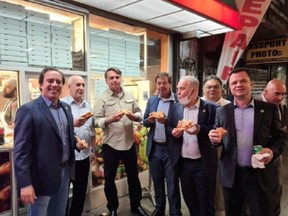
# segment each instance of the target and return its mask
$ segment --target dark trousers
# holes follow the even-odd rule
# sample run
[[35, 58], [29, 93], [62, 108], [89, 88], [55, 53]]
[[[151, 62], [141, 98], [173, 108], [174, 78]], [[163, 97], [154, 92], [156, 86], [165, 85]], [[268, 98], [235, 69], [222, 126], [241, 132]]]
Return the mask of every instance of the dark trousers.
[[119, 151], [114, 149], [107, 144], [103, 144], [102, 153], [103, 158], [104, 162], [104, 176], [105, 182], [104, 189], [107, 201], [108, 201], [107, 207], [110, 211], [118, 209], [119, 203], [117, 193], [117, 189], [115, 183], [115, 178], [120, 159], [123, 162], [127, 176], [131, 210], [135, 210], [138, 206], [139, 208], [142, 195], [142, 191], [138, 175], [137, 157], [135, 145], [132, 146], [130, 150], [124, 151]]
[[223, 191], [225, 206], [225, 210], [226, 216], [241, 216], [243, 212], [243, 206], [244, 202], [247, 203], [248, 208], [251, 216], [264, 216], [269, 215], [267, 206], [268, 204], [266, 199], [265, 194], [260, 185], [258, 179], [257, 174], [255, 169], [249, 167], [241, 168], [237, 166], [235, 175], [234, 184], [232, 188], [227, 188], [223, 187]]
[[85, 200], [87, 187], [89, 173], [90, 167], [90, 159], [89, 157], [83, 160], [79, 160], [75, 161], [75, 179], [76, 180], [72, 181], [73, 187], [73, 193], [70, 210], [69, 211], [69, 216], [81, 216], [82, 214]]
[[282, 188], [282, 156], [280, 156], [276, 158], [272, 163], [274, 173], [270, 173], [273, 177], [273, 182], [269, 182], [270, 184], [268, 188], [267, 187], [266, 195], [269, 205], [269, 214], [272, 216], [279, 216], [281, 211], [280, 202], [281, 204]]
[[155, 193], [156, 210], [162, 215], [165, 215], [166, 196], [165, 187], [165, 178], [166, 180], [167, 190], [169, 206], [169, 214], [176, 216], [182, 215], [181, 212], [181, 206], [179, 186], [179, 178], [174, 172], [173, 165], [171, 160], [168, 154], [167, 146], [161, 145], [153, 142], [153, 149], [149, 158], [149, 163], [150, 173], [153, 181]]
[[189, 210], [190, 216], [215, 216], [214, 198], [215, 190], [215, 177], [208, 177], [203, 167], [201, 159], [195, 159], [197, 160], [181, 158], [179, 162], [181, 172], [180, 170], [181, 187], [184, 200]]

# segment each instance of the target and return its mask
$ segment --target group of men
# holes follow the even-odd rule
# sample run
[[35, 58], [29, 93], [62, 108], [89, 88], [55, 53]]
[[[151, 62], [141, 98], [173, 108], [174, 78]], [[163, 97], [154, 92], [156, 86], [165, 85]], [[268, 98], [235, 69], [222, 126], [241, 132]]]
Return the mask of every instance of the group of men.
[[[179, 179], [184, 200], [191, 215], [215, 216], [215, 203], [214, 203], [218, 162], [220, 179], [223, 190], [226, 216], [242, 215], [244, 203], [247, 207], [246, 212], [253, 216], [280, 215], [281, 183], [281, 155], [287, 139], [284, 128], [283, 106], [275, 106], [281, 104], [286, 94], [286, 87], [278, 80], [270, 81], [261, 98], [268, 103], [253, 99], [251, 92], [253, 84], [248, 70], [243, 68], [233, 70], [229, 76], [229, 86], [234, 99], [231, 103], [221, 97], [222, 82], [215, 75], [206, 79], [203, 86], [204, 98], [199, 97], [199, 82], [194, 76], [183, 76], [177, 84], [177, 93], [171, 91], [171, 77], [166, 73], [159, 73], [155, 79], [157, 94], [149, 98], [143, 118], [140, 109], [134, 97], [122, 88], [122, 72], [117, 68], [111, 67], [106, 70], [104, 76], [108, 86], [107, 90], [96, 98], [93, 112], [94, 118], [86, 118], [82, 115], [93, 110], [84, 98], [85, 80], [80, 76], [71, 76], [68, 80], [70, 95], [60, 100], [60, 96], [65, 82], [63, 73], [54, 68], [46, 68], [40, 73], [39, 80], [41, 96], [33, 101], [23, 105], [18, 110], [15, 121], [14, 144], [15, 171], [21, 199], [28, 205], [28, 215], [46, 215], [50, 216], [81, 215], [83, 210], [90, 164], [90, 152], [95, 148], [95, 126], [103, 129], [103, 143], [102, 154], [104, 161], [104, 175], [105, 181], [104, 190], [107, 200], [107, 206], [110, 216], [115, 216], [119, 205], [115, 180], [116, 173], [120, 159], [124, 165], [127, 175], [131, 211], [140, 216], [149, 215], [141, 205], [141, 187], [138, 174], [136, 147], [133, 138], [133, 122], [142, 122], [148, 129], [147, 152], [151, 176], [154, 184], [156, 205], [152, 216], [164, 216], [166, 205], [166, 187], [169, 204], [169, 215], [182, 216], [181, 209]], [[265, 169], [253, 169], [251, 162], [254, 144], [264, 147], [259, 154], [265, 154], [261, 162], [265, 164]], [[70, 211], [66, 210], [70, 180], [73, 179], [73, 195]], [[184, 119], [193, 122], [189, 127], [179, 128], [178, 123]], [[216, 128], [223, 127], [228, 134], [222, 138]], [[150, 114], [154, 112], [163, 112], [164, 116], [157, 118]], [[221, 154], [218, 161], [217, 148], [221, 145]], [[92, 152], [91, 159], [96, 159]]]

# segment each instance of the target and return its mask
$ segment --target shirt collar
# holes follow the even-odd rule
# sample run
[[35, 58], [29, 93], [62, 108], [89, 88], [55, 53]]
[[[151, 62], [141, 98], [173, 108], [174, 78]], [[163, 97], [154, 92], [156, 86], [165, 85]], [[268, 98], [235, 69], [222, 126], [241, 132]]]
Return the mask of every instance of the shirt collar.
[[159, 98], [163, 101], [165, 102], [168, 101], [175, 101], [175, 99], [176, 101], [175, 96], [171, 90], [171, 93], [169, 98], [162, 98], [159, 94], [158, 97]]
[[185, 108], [189, 110], [191, 109], [195, 109], [195, 108], [199, 109], [200, 105], [200, 99], [198, 96], [197, 101], [191, 108], [188, 108], [186, 105]]
[[[67, 103], [70, 105], [74, 104], [78, 104], [79, 103], [75, 102], [74, 98], [70, 95], [68, 95], [67, 98]], [[86, 102], [83, 98], [83, 100], [80, 105], [80, 106], [84, 106], [85, 108], [86, 104]]]
[[[249, 104], [247, 104], [244, 108], [254, 107], [254, 98], [252, 98]], [[234, 103], [233, 101], [234, 105], [234, 107], [236, 108], [240, 108], [239, 107], [236, 103], [234, 99]]]
[[41, 95], [44, 101], [48, 107], [51, 107], [55, 109], [61, 108], [60, 107], [61, 102], [58, 98], [57, 104], [54, 104], [53, 102], [43, 95]]
[[115, 95], [121, 98], [125, 93], [122, 87], [121, 88], [121, 92], [117, 94], [116, 94], [109, 88], [108, 87], [107, 91], [110, 97], [111, 96]]

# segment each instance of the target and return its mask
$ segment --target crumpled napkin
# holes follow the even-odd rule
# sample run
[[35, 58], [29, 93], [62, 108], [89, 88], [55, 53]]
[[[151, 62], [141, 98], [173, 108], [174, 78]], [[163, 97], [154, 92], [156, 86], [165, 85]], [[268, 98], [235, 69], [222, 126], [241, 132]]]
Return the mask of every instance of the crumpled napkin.
[[261, 162], [262, 159], [266, 157], [269, 157], [270, 155], [269, 153], [265, 153], [261, 154], [257, 153], [258, 154], [253, 154], [251, 159], [252, 167], [255, 168], [261, 168], [261, 169], [265, 168], [264, 162]]

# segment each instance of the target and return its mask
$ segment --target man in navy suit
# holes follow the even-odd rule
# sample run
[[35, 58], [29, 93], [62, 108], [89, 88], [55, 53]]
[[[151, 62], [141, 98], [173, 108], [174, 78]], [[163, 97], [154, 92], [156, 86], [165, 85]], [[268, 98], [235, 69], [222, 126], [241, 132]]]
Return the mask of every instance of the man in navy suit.
[[[212, 129], [215, 119], [216, 110], [218, 106], [209, 102], [203, 100], [198, 97], [199, 87], [199, 82], [194, 76], [185, 76], [180, 79], [177, 86], [177, 95], [179, 102], [171, 107], [169, 112], [168, 119], [167, 132], [172, 138], [168, 138], [171, 147], [170, 151], [173, 156], [172, 159], [173, 165], [180, 170], [181, 185], [183, 197], [191, 215], [210, 216], [215, 216], [214, 200], [215, 186], [217, 167], [217, 151], [211, 147], [211, 143], [208, 136], [208, 132]], [[178, 122], [184, 119], [192, 121], [194, 127], [184, 128], [177, 128]]]
[[64, 102], [60, 102], [59, 98], [65, 81], [63, 73], [53, 68], [44, 68], [40, 74], [39, 81], [41, 96], [33, 101], [25, 104], [20, 107], [16, 115], [14, 135], [14, 161], [17, 185], [20, 190], [20, 196], [23, 202], [28, 205], [28, 215], [33, 216], [45, 215], [52, 216], [64, 216], [67, 202], [70, 178], [73, 173], [74, 155], [75, 141], [73, 127], [73, 119], [70, 106]]
[[[165, 125], [171, 104], [176, 103], [176, 95], [171, 90], [171, 77], [166, 72], [160, 72], [155, 79], [158, 95], [155, 95], [149, 98], [147, 104], [143, 123], [145, 127], [150, 128], [148, 135], [147, 146], [146, 153], [149, 159], [149, 167], [154, 186], [155, 194], [156, 208], [152, 215], [153, 216], [164, 216], [165, 214], [166, 197], [165, 188], [165, 178], [166, 180], [169, 207], [169, 214], [174, 216], [178, 215], [182, 215], [181, 212], [179, 185], [178, 176], [175, 174], [171, 158], [168, 152], [167, 137], [165, 131]], [[164, 116], [160, 118], [153, 117], [150, 113], [157, 112], [164, 112]]]
[[[286, 136], [282, 128], [279, 118], [279, 113], [276, 105], [267, 103], [253, 99], [251, 95], [252, 83], [249, 70], [244, 68], [238, 68], [230, 72], [229, 79], [229, 84], [231, 92], [235, 101], [218, 109], [216, 114], [215, 127], [222, 127], [228, 131], [227, 135], [222, 138], [216, 129], [209, 131], [209, 138], [215, 147], [222, 145], [222, 150], [219, 163], [220, 167], [220, 180], [222, 185], [225, 205], [225, 212], [227, 216], [239, 216], [243, 210], [243, 202], [247, 203], [251, 216], [263, 216], [270, 215], [268, 209], [268, 204], [265, 193], [271, 186], [273, 179], [276, 174], [272, 164], [275, 159], [280, 155], [285, 145], [286, 140]], [[263, 149], [258, 154], [268, 153], [261, 161], [266, 167], [262, 169], [258, 168], [256, 169], [252, 168], [253, 145], [262, 145]]]

